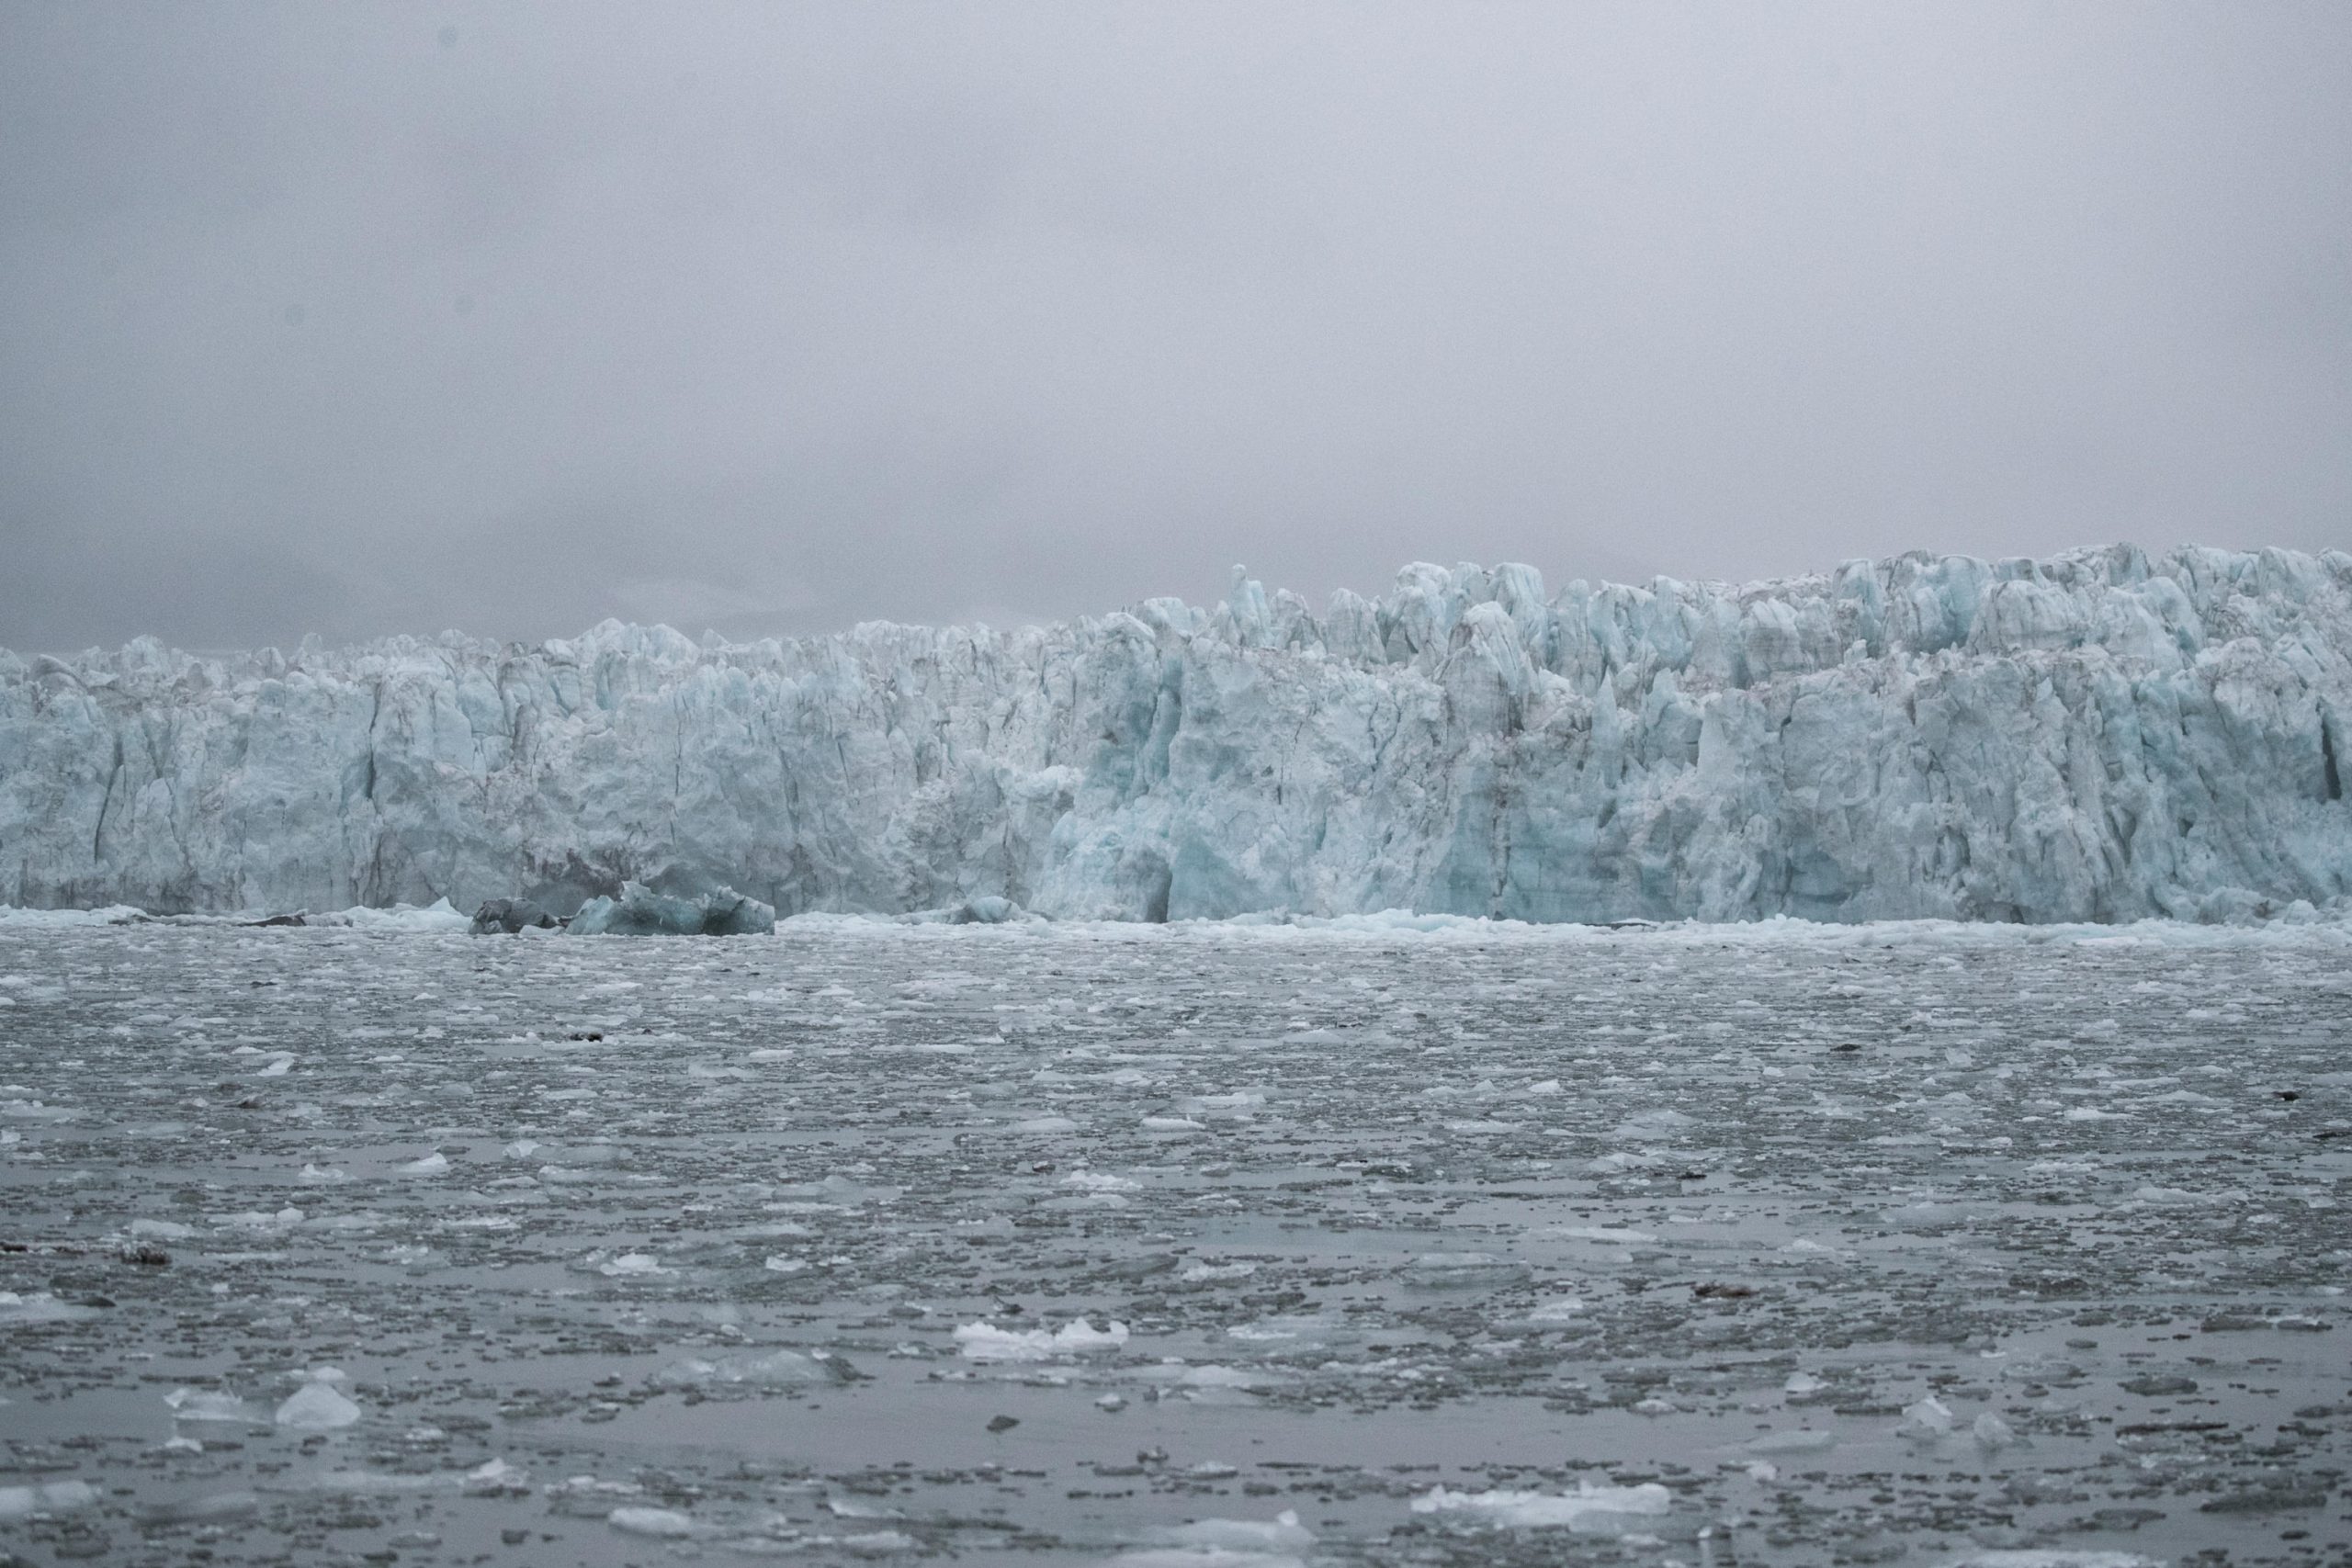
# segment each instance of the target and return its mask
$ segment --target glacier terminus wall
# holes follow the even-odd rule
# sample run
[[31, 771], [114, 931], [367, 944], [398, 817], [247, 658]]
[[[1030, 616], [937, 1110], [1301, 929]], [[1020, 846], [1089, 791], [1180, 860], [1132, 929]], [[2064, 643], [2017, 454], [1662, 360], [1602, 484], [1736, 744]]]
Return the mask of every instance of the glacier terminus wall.
[[57, 908], [128, 902], [157, 912], [338, 907], [528, 895], [561, 912], [628, 879], [686, 894], [728, 885], [782, 910], [907, 912], [1000, 897], [1051, 917], [1134, 919], [1408, 909], [1542, 920], [1948, 918], [2038, 921], [2225, 917], [2352, 899], [2352, 555], [2114, 547], [2032, 561], [1907, 556], [1756, 585], [1572, 585], [1552, 595], [1530, 567], [1408, 567], [1383, 598], [1338, 593], [1323, 611], [1241, 578], [1214, 611], [1159, 599], [1103, 617], [1013, 632], [866, 624], [843, 636], [741, 644], [616, 623], [531, 648], [450, 637], [209, 659], [141, 642], [74, 659], [0, 657], [0, 904]]

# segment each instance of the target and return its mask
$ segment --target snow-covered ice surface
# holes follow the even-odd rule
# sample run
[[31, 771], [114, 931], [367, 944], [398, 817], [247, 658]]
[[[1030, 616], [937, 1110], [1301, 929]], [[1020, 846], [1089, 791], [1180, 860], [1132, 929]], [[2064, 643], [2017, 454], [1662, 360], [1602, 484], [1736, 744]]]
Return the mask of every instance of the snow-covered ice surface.
[[1197, 1567], [1305, 1564], [2184, 1564], [2351, 1562], [2352, 932], [2344, 926], [1514, 928], [1471, 924], [911, 926], [814, 918], [699, 944], [463, 937], [432, 929], [0, 923], [0, 1554], [113, 1562], [662, 1562], [678, 1556]]
[[1342, 592], [1322, 612], [1243, 580], [1213, 612], [1159, 599], [1102, 618], [1011, 633], [868, 625], [841, 637], [736, 646], [617, 623], [532, 648], [449, 638], [213, 660], [146, 642], [69, 660], [0, 655], [0, 905], [284, 911], [528, 896], [560, 916], [634, 879], [663, 896], [737, 891], [788, 915], [815, 910], [1151, 919], [1279, 911], [1329, 917], [1392, 908], [1542, 920], [1959, 918], [2046, 921], [2236, 917], [2352, 898], [2352, 555], [2183, 550], [2156, 559], [2125, 546], [2032, 562], [1908, 556], [1758, 585], [1545, 586], [1529, 567], [1412, 567], [1376, 602]]

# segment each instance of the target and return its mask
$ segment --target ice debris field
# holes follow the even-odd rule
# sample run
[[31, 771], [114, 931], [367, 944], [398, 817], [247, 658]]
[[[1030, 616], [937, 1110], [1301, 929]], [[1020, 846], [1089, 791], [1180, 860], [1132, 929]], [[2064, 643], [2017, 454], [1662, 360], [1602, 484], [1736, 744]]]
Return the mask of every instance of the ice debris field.
[[475, 936], [447, 909], [272, 929], [56, 915], [0, 919], [0, 1554], [28, 1562], [380, 1564], [935, 1562], [1149, 1568], [1565, 1564], [2129, 1568], [2352, 1562], [2351, 1224], [2352, 932], [2342, 920], [2234, 925], [1762, 924], [1617, 931], [1426, 918], [1282, 924], [898, 923], [819, 915], [704, 942]]
[[618, 623], [533, 648], [451, 638], [210, 659], [145, 642], [69, 659], [0, 656], [0, 906], [279, 912], [528, 898], [560, 919], [594, 898], [673, 897], [793, 913], [999, 910], [1142, 921], [1264, 914], [1335, 918], [1392, 909], [1537, 920], [1954, 918], [2030, 921], [2258, 919], [2352, 898], [2352, 555], [2110, 547], [2033, 561], [1906, 556], [1758, 585], [1544, 586], [1532, 568], [1408, 567], [1381, 599], [1338, 593], [1322, 612], [1242, 578], [1214, 611], [1156, 599], [1103, 617], [1006, 633], [869, 625], [840, 637], [741, 645]]

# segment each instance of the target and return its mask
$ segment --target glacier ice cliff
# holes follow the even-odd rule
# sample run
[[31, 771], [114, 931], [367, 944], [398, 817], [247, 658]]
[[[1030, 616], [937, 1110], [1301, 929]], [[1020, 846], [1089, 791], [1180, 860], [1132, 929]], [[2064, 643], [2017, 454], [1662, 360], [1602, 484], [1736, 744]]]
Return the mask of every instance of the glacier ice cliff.
[[1392, 908], [1538, 920], [1948, 918], [2042, 921], [2199, 916], [2352, 898], [2352, 555], [2110, 547], [2033, 561], [1907, 556], [1756, 585], [1573, 585], [1551, 596], [1532, 569], [1409, 566], [1376, 601], [1340, 592], [1323, 611], [1242, 579], [1214, 611], [1158, 599], [1104, 617], [1013, 632], [866, 624], [842, 636], [737, 645], [615, 623], [533, 648], [450, 637], [214, 659], [171, 651], [151, 639], [69, 660], [0, 655], [0, 903], [51, 908], [124, 904], [167, 911], [530, 897], [561, 914], [631, 882], [685, 897], [730, 887], [784, 911], [915, 911], [1000, 898], [1050, 916], [1155, 920], [1266, 911], [1339, 915]]

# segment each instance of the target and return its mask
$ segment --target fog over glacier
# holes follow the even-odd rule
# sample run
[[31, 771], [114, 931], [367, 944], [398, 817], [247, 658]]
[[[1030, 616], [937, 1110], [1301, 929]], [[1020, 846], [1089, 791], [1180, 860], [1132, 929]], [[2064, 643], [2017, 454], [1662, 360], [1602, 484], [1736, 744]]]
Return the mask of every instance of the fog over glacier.
[[129, 904], [157, 911], [320, 908], [529, 895], [561, 914], [630, 880], [688, 896], [730, 887], [789, 913], [952, 910], [996, 898], [1055, 919], [1161, 919], [1411, 910], [1538, 920], [1963, 918], [2040, 922], [2286, 915], [2352, 897], [2352, 555], [2183, 549], [2157, 558], [2126, 545], [2027, 561], [1909, 555], [1761, 584], [1544, 585], [1532, 568], [1409, 565], [1377, 600], [1340, 592], [1321, 609], [1242, 577], [1213, 610], [1157, 598], [1101, 617], [1012, 632], [867, 624], [842, 636], [738, 644], [616, 622], [537, 647], [450, 638], [198, 658], [142, 638], [116, 653], [0, 661], [0, 903], [40, 907]]

